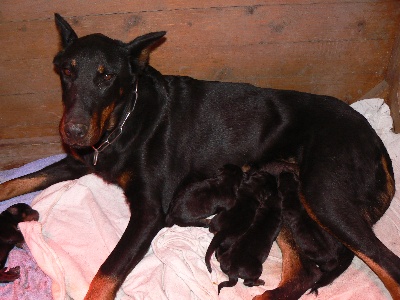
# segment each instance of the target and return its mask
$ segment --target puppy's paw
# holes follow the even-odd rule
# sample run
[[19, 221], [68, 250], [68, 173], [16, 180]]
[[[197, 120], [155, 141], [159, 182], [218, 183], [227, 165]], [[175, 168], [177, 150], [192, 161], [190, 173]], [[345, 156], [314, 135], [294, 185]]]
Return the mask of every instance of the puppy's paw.
[[20, 268], [18, 265], [17, 267], [9, 268], [4, 268], [0, 270], [0, 283], [7, 283], [12, 282], [19, 278], [20, 278]]
[[244, 280], [244, 285], [249, 286], [247, 287], [257, 286], [264, 285], [265, 283], [265, 281], [261, 279], [256, 279], [258, 280]]

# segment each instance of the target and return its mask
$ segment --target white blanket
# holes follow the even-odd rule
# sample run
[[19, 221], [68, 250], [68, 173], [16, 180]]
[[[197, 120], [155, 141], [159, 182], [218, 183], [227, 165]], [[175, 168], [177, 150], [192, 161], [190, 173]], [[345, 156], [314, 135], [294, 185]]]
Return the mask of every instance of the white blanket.
[[[52, 292], [55, 300], [71, 299], [78, 300], [83, 298], [93, 277], [102, 263], [117, 243], [127, 224], [129, 217], [129, 211], [122, 192], [120, 188], [106, 183], [101, 179], [93, 175], [88, 175], [79, 179], [56, 184], [45, 190], [34, 199], [33, 206], [41, 213], [39, 222], [20, 223], [20, 228], [33, 255], [41, 269], [52, 279]], [[267, 289], [272, 289], [279, 284], [281, 269], [281, 252], [275, 243], [265, 264], [262, 278], [266, 283], [264, 287], [245, 287], [241, 280], [235, 287], [222, 289], [221, 294], [217, 295], [217, 285], [228, 278], [220, 271], [218, 261], [213, 257], [212, 261], [213, 273], [207, 271], [204, 261], [205, 252], [212, 237], [208, 230], [203, 228], [182, 228], [176, 226], [161, 230], [154, 240], [148, 253], [128, 277], [117, 295], [117, 299], [192, 300], [225, 299], [230, 300], [249, 299]], [[356, 258], [347, 271], [329, 286], [320, 289], [318, 299], [390, 299], [390, 296], [375, 274], [362, 262]], [[370, 121], [386, 145], [394, 163], [398, 191], [400, 181], [400, 136], [391, 132], [391, 120], [388, 107], [379, 99], [371, 99], [355, 103], [353, 107], [360, 111]], [[376, 235], [394, 252], [400, 257], [400, 197], [398, 192], [387, 212], [375, 227]], [[300, 299], [315, 299], [315, 295], [305, 295]]]

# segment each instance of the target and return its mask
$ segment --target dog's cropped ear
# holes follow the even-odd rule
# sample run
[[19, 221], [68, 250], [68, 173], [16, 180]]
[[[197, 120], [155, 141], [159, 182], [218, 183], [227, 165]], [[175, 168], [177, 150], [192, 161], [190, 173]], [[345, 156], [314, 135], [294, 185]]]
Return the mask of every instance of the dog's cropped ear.
[[134, 39], [134, 40], [127, 44], [127, 47], [131, 57], [133, 65], [141, 70], [145, 68], [148, 63], [150, 53], [152, 49], [151, 49], [166, 33], [164, 30], [159, 32], [155, 32], [146, 34], [138, 37]]
[[55, 13], [55, 20], [57, 27], [59, 30], [61, 35], [63, 48], [65, 48], [71, 44], [74, 40], [78, 38], [77, 34], [75, 32], [66, 20], [57, 13]]

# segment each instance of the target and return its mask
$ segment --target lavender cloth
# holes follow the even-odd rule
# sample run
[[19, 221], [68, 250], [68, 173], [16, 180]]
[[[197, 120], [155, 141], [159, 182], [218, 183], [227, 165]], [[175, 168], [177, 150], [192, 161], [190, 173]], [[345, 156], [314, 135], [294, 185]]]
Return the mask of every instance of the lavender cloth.
[[[66, 156], [65, 154], [59, 154], [34, 161], [27, 164], [21, 167], [4, 171], [0, 171], [0, 183], [34, 172], [60, 160]], [[6, 209], [10, 206], [17, 203], [25, 203], [30, 205], [33, 199], [39, 192], [33, 192], [35, 193], [30, 193], [13, 198], [6, 201], [0, 202], [0, 213]]]
[[39, 267], [33, 257], [28, 247], [24, 244], [22, 249], [16, 248], [11, 251], [8, 260], [7, 264], [12, 267], [16, 266], [20, 266], [20, 278], [12, 283], [4, 284], [0, 284], [0, 299], [5, 300], [52, 300], [51, 285], [52, 283], [50, 279]]
[[[5, 300], [53, 300], [51, 290], [51, 279], [39, 268], [28, 247], [27, 247], [25, 243], [21, 249], [16, 247], [11, 251], [6, 265], [9, 267], [20, 266], [20, 279], [19, 279], [12, 283], [4, 284], [0, 284], [0, 299]], [[28, 174], [41, 169], [65, 157], [65, 154], [62, 154], [49, 157], [32, 162], [21, 167], [0, 172], [0, 183], [4, 182], [23, 175]], [[13, 204], [20, 203], [24, 203], [31, 204], [32, 200], [39, 192], [35, 192], [20, 196], [0, 203], [0, 211], [3, 211]]]

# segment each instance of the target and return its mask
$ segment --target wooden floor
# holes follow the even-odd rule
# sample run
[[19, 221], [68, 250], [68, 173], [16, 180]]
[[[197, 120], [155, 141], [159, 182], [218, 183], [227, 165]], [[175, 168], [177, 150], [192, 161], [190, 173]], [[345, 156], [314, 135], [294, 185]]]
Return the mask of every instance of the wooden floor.
[[16, 139], [0, 139], [0, 170], [5, 170], [14, 168], [35, 160], [57, 154], [60, 154], [64, 152], [60, 142], [60, 138], [57, 136], [52, 137], [48, 137], [39, 139], [35, 138], [31, 139], [30, 138]]

